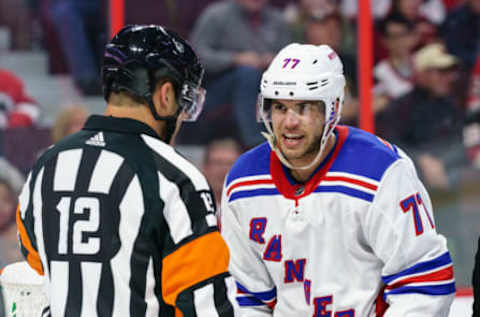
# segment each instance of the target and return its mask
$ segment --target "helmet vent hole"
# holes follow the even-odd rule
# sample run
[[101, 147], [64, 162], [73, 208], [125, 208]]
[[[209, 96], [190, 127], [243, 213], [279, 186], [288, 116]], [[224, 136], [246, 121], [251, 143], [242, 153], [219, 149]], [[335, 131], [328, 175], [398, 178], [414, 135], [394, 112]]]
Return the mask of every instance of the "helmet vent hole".
[[329, 80], [327, 79], [323, 79], [321, 82], [321, 86], [323, 87], [329, 84]]
[[290, 96], [294, 96], [294, 92], [292, 90], [289, 94]]
[[319, 60], [315, 59], [312, 64], [316, 64], [318, 61]]
[[275, 91], [275, 92], [276, 97], [279, 93], [278, 91]]

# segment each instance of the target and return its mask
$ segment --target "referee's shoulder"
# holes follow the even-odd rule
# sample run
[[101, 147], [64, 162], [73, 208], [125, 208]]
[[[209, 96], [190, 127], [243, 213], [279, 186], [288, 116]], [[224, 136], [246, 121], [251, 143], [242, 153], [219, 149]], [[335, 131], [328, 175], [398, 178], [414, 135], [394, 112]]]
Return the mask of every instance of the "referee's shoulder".
[[[209, 187], [205, 177], [196, 166], [177, 151], [171, 146], [156, 138], [146, 135], [141, 135], [142, 138], [145, 143], [161, 163], [158, 165], [161, 173], [176, 174], [181, 174], [187, 177], [194, 185], [197, 190], [208, 190]], [[180, 182], [180, 179], [176, 180]]]

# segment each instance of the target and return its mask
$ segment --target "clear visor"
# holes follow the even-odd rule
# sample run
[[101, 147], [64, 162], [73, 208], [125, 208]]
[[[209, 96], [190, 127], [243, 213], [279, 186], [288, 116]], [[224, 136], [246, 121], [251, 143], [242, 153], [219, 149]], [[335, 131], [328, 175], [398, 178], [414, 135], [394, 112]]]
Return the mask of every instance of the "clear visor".
[[183, 110], [183, 121], [196, 121], [203, 109], [204, 104], [206, 95], [206, 91], [204, 88], [195, 86], [190, 83], [185, 83], [182, 89], [180, 104]]
[[[297, 115], [304, 117], [310, 116], [313, 111], [320, 111], [323, 113], [325, 113], [326, 106], [325, 101], [318, 99], [320, 100], [303, 100], [299, 103], [295, 105], [291, 108]], [[272, 118], [272, 104], [276, 104], [274, 100], [268, 98], [264, 98], [261, 93], [258, 95], [256, 109], [257, 107], [257, 122], [271, 122]]]

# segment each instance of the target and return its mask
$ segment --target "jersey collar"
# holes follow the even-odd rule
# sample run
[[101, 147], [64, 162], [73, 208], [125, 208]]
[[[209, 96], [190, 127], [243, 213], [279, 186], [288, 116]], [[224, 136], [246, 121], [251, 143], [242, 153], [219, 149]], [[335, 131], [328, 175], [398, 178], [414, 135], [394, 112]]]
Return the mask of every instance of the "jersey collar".
[[337, 137], [336, 143], [329, 154], [306, 183], [296, 183], [289, 175], [289, 171], [283, 165], [273, 149], [270, 154], [270, 170], [273, 181], [280, 192], [283, 196], [289, 199], [293, 199], [296, 201], [301, 198], [306, 196], [313, 192], [328, 171], [338, 155], [339, 152], [346, 140], [349, 132], [347, 127], [341, 126], [337, 126], [335, 130]]
[[85, 130], [96, 130], [117, 132], [135, 134], [145, 134], [156, 138], [161, 139], [159, 136], [151, 127], [140, 121], [128, 118], [121, 118], [109, 116], [97, 115], [91, 115], [87, 120], [83, 128]]

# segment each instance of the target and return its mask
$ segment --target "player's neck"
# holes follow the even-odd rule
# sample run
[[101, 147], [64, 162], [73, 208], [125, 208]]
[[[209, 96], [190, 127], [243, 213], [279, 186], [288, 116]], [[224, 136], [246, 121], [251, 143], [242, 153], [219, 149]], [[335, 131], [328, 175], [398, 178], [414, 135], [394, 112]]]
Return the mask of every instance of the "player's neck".
[[332, 150], [335, 145], [336, 141], [336, 134], [332, 133], [320, 157], [316, 163], [307, 169], [291, 169], [290, 171], [291, 175], [297, 182], [302, 183], [307, 182], [312, 176], [316, 170], [323, 162], [328, 155]]

